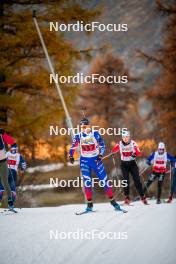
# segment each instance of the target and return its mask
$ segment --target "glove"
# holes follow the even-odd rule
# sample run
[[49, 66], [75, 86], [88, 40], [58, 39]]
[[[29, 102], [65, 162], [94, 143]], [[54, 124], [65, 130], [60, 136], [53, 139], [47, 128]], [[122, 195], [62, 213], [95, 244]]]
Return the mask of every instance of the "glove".
[[146, 164], [149, 166], [151, 166], [151, 162], [148, 160], [147, 159]]
[[103, 156], [102, 154], [99, 154], [97, 160], [97, 162], [101, 161]]
[[137, 156], [136, 153], [132, 153], [131, 157], [134, 158]]
[[22, 163], [21, 167], [23, 172], [24, 171], [26, 170], [26, 163]]
[[69, 156], [70, 163], [73, 164], [74, 164], [74, 157], [73, 156]]

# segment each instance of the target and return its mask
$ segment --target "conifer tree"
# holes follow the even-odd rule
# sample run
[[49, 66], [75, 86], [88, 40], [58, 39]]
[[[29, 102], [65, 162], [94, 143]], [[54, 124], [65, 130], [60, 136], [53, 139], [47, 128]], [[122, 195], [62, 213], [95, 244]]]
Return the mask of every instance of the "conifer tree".
[[[0, 6], [0, 67], [0, 106], [1, 126], [13, 134], [17, 138], [19, 143], [24, 145], [32, 151], [36, 141], [42, 137], [47, 140], [48, 136], [48, 128], [50, 124], [58, 124], [62, 122], [64, 115], [60, 100], [59, 99], [54, 84], [49, 84], [49, 77], [48, 68], [41, 45], [32, 18], [32, 7], [37, 10], [40, 27], [50, 55], [54, 63], [55, 72], [61, 75], [73, 75], [76, 71], [77, 61], [83, 59], [83, 53], [73, 45], [71, 40], [66, 39], [64, 34], [60, 32], [49, 32], [49, 21], [56, 22], [73, 23], [78, 20], [85, 22], [91, 21], [100, 12], [96, 10], [89, 10], [82, 5], [72, 1], [58, 0], [53, 1], [27, 0], [14, 0], [12, 1], [1, 1]], [[73, 85], [63, 84], [62, 89], [68, 107], [71, 107], [76, 97], [77, 91], [77, 87]]]

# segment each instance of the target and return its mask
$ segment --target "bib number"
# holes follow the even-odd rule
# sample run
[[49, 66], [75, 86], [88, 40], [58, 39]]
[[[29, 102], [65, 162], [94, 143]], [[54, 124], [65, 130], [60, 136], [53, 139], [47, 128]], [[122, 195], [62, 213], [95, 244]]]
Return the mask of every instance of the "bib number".
[[91, 144], [89, 145], [82, 145], [82, 150], [86, 152], [93, 151], [95, 150], [95, 144]]
[[12, 166], [16, 165], [16, 160], [9, 160], [7, 161], [8, 165], [14, 165]]

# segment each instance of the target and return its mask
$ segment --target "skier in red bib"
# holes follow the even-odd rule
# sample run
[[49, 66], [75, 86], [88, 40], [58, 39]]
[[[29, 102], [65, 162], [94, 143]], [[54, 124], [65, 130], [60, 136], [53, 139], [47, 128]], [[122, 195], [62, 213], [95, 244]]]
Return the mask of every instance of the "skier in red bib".
[[127, 181], [127, 185], [124, 189], [125, 200], [124, 203], [126, 204], [130, 204], [130, 174], [131, 174], [133, 178], [134, 184], [140, 196], [141, 200], [144, 204], [147, 204], [147, 202], [143, 192], [142, 185], [140, 180], [139, 171], [136, 161], [136, 157], [141, 155], [141, 153], [137, 144], [134, 140], [131, 139], [130, 132], [128, 131], [123, 131], [122, 134], [122, 140], [115, 145], [112, 150], [112, 153], [120, 152], [121, 158], [121, 168], [123, 177], [124, 178], [122, 179]]
[[147, 163], [149, 166], [152, 165], [152, 172], [149, 176], [148, 180], [144, 188], [144, 193], [145, 193], [153, 182], [157, 179], [158, 179], [158, 189], [157, 200], [157, 204], [159, 204], [161, 203], [161, 199], [160, 199], [162, 191], [162, 187], [165, 176], [166, 170], [167, 161], [175, 162], [175, 158], [165, 151], [165, 144], [162, 142], [161, 141], [158, 145], [158, 150], [152, 153], [147, 159]]

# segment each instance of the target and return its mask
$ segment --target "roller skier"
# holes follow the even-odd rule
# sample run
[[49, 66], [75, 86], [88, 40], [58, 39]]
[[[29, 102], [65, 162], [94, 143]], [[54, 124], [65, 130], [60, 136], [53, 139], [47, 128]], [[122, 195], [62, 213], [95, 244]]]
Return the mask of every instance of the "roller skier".
[[[17, 144], [14, 144], [6, 154], [8, 167], [8, 181], [11, 189], [13, 202], [14, 204], [16, 197], [16, 191], [17, 177], [18, 169], [20, 168], [23, 173], [26, 169], [26, 163], [24, 159], [20, 153], [18, 153], [18, 148]], [[0, 201], [2, 201], [4, 190], [4, 188], [1, 182], [0, 183]]]
[[161, 141], [158, 145], [158, 149], [150, 155], [147, 159], [147, 163], [150, 167], [152, 164], [152, 173], [149, 175], [148, 180], [144, 188], [143, 192], [145, 193], [149, 188], [153, 182], [157, 179], [158, 181], [157, 203], [158, 204], [162, 203], [161, 202], [162, 186], [165, 178], [166, 172], [166, 168], [168, 160], [169, 161], [174, 162], [175, 160], [173, 156], [166, 152], [165, 144], [162, 142]]
[[109, 200], [112, 206], [117, 210], [122, 210], [119, 204], [114, 200], [113, 194], [112, 187], [109, 187], [107, 183], [107, 176], [102, 160], [105, 150], [105, 144], [98, 131], [92, 131], [88, 118], [83, 118], [80, 123], [81, 132], [76, 135], [73, 139], [72, 145], [69, 152], [69, 158], [71, 163], [74, 164], [74, 153], [76, 148], [80, 145], [80, 167], [82, 175], [84, 185], [84, 189], [87, 202], [87, 206], [86, 211], [90, 213], [93, 209], [92, 192], [92, 184], [91, 171], [94, 171], [99, 180], [104, 181], [104, 189]]
[[124, 191], [125, 199], [124, 204], [130, 204], [131, 200], [130, 199], [130, 173], [132, 177], [133, 178], [134, 184], [140, 196], [141, 201], [145, 204], [147, 204], [147, 201], [144, 195], [141, 182], [140, 180], [139, 171], [136, 161], [136, 157], [141, 155], [141, 153], [137, 144], [134, 140], [132, 140], [130, 135], [130, 131], [123, 131], [122, 134], [122, 140], [115, 145], [112, 150], [112, 153], [120, 152], [121, 158], [121, 168], [123, 179], [124, 180], [126, 180], [128, 186], [124, 187]]

